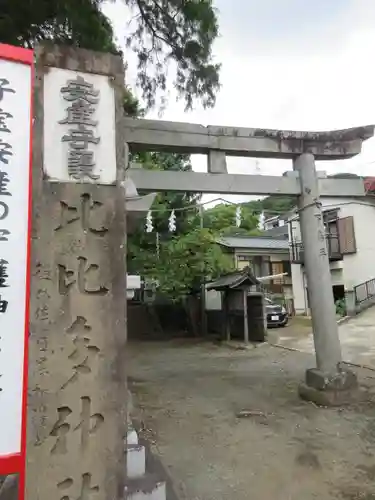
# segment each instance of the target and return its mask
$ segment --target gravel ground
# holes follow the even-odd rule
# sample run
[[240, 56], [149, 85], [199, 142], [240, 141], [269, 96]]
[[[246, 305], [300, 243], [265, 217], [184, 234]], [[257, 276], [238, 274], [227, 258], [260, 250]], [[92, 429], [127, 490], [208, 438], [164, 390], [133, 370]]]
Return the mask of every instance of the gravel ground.
[[[314, 358], [310, 354], [290, 351], [265, 345], [252, 350], [242, 351], [212, 344], [175, 341], [171, 342], [137, 343], [129, 344], [129, 372], [136, 405], [136, 417], [143, 422], [145, 436], [150, 440], [174, 479], [182, 500], [287, 500], [314, 499], [375, 500], [375, 372], [363, 369], [359, 374], [366, 398], [365, 402], [346, 408], [333, 409], [319, 408], [298, 398], [297, 388], [306, 368], [314, 366]], [[238, 411], [247, 410], [247, 418], [238, 418]]]

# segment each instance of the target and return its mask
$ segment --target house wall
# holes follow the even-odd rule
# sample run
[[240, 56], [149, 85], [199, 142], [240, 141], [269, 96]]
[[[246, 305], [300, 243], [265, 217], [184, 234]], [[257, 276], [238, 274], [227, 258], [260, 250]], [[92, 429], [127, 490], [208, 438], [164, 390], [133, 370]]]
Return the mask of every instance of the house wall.
[[291, 264], [292, 282], [294, 307], [296, 314], [307, 314], [308, 312], [305, 281], [305, 274], [300, 264]]
[[343, 267], [344, 283], [346, 288], [360, 284], [375, 277], [375, 239], [374, 235], [375, 227], [375, 205], [364, 201], [363, 203], [350, 204], [344, 205], [340, 207], [340, 217], [354, 216], [354, 228], [357, 252], [354, 254], [344, 256]]
[[[290, 258], [289, 251], [276, 251], [271, 254], [269, 253], [264, 253], [266, 250], [260, 250], [236, 249], [234, 256], [235, 265], [237, 269], [241, 270], [248, 266], [252, 268], [255, 275], [259, 277], [262, 276], [266, 276], [272, 274], [276, 274], [283, 273], [284, 270], [280, 267], [279, 269], [275, 268], [272, 271], [272, 263], [284, 262], [289, 262]], [[292, 280], [291, 276], [283, 276], [282, 281], [284, 286], [283, 291], [284, 295], [291, 299], [293, 298], [293, 294], [291, 290], [292, 284]], [[246, 260], [240, 260], [238, 256], [244, 257], [245, 256], [249, 258]], [[278, 284], [278, 279], [273, 282]]]
[[[259, 274], [264, 274], [268, 273], [268, 267], [262, 265], [261, 261], [267, 261], [268, 258], [272, 262], [286, 261], [290, 261], [289, 251], [276, 251], [272, 252], [262, 249], [239, 249], [235, 249], [234, 256], [234, 262], [237, 269], [242, 269], [250, 264], [248, 263], [255, 264], [259, 264], [259, 269], [255, 269]], [[245, 261], [239, 259], [240, 255], [241, 257], [245, 256], [249, 259]]]
[[[339, 208], [339, 218], [353, 217], [354, 225], [354, 231], [356, 243], [356, 253], [342, 256], [344, 261], [330, 264], [333, 284], [343, 284], [347, 289], [370, 279], [375, 278], [375, 239], [373, 235], [373, 228], [375, 228], [375, 204], [372, 198], [368, 197], [362, 199], [340, 198], [341, 199], [326, 198], [322, 198], [322, 206], [328, 208]], [[336, 269], [333, 271], [334, 266], [340, 266], [343, 270]]]
[[[322, 198], [322, 204], [323, 208], [339, 208], [339, 218], [349, 217], [352, 216], [354, 221], [354, 230], [357, 250], [355, 254], [344, 255], [342, 261], [330, 262], [332, 285], [343, 285], [346, 289], [361, 283], [370, 279], [375, 278], [375, 239], [373, 235], [373, 228], [375, 228], [375, 204], [371, 199], [355, 200], [348, 198], [333, 199], [327, 198]], [[292, 276], [294, 303], [295, 309], [297, 313], [304, 313], [308, 309], [306, 288], [307, 284], [304, 267], [299, 264], [292, 264]], [[291, 240], [291, 227], [293, 230], [294, 240], [300, 240], [300, 228], [298, 220], [292, 220], [289, 229], [289, 240]]]

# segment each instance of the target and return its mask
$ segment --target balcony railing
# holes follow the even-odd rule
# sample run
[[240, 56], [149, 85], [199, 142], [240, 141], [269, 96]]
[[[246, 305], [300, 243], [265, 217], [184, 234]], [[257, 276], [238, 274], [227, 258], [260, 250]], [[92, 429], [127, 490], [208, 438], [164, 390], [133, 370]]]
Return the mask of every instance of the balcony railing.
[[[337, 235], [326, 235], [326, 244], [328, 257], [330, 261], [335, 261], [340, 260], [344, 257], [340, 249], [340, 243]], [[291, 258], [291, 262], [294, 263], [304, 264], [304, 250], [303, 243], [299, 242], [293, 241], [290, 246]]]
[[371, 300], [375, 297], [375, 279], [371, 279], [358, 285], [354, 287], [355, 297], [355, 301], [356, 305], [361, 305]]

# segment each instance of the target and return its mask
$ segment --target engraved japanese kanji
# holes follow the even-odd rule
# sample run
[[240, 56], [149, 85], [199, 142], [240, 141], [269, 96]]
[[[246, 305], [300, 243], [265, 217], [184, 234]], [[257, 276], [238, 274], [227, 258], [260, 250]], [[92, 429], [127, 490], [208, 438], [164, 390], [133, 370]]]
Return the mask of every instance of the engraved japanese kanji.
[[58, 231], [73, 223], [79, 221], [83, 231], [92, 233], [93, 235], [104, 236], [109, 229], [102, 224], [95, 225], [92, 219], [96, 216], [104, 206], [103, 203], [93, 199], [90, 194], [85, 193], [81, 195], [78, 205], [70, 205], [64, 201], [60, 201], [60, 222], [55, 230]]
[[74, 321], [70, 327], [66, 330], [67, 334], [73, 335], [73, 348], [68, 358], [73, 364], [72, 368], [73, 372], [66, 382], [62, 385], [61, 390], [65, 389], [69, 384], [73, 383], [79, 379], [80, 375], [90, 374], [92, 371], [91, 363], [100, 351], [100, 349], [92, 343], [90, 337], [88, 336], [92, 329], [90, 325], [87, 324], [87, 320], [82, 316], [78, 316]]
[[95, 90], [93, 84], [88, 82], [81, 76], [77, 76], [76, 80], [68, 80], [67, 85], [61, 88], [61, 93], [64, 99], [71, 102], [79, 100], [82, 100], [90, 104], [96, 104], [99, 100], [99, 91]]
[[95, 127], [98, 121], [92, 120], [92, 116], [96, 109], [88, 103], [81, 99], [80, 100], [73, 102], [71, 106], [66, 109], [68, 115], [64, 119], [59, 121], [60, 124], [78, 125]]
[[91, 473], [86, 473], [81, 476], [80, 493], [78, 497], [73, 497], [69, 491], [74, 484], [74, 480], [71, 478], [67, 478], [57, 484], [57, 488], [61, 493], [66, 490], [68, 494], [64, 494], [60, 498], [60, 500], [92, 500], [93, 496], [91, 496], [99, 491], [99, 485], [92, 485], [92, 477]]
[[70, 431], [75, 432], [79, 431], [80, 441], [80, 448], [84, 451], [87, 449], [90, 436], [96, 433], [105, 420], [101, 413], [93, 413], [91, 409], [91, 399], [86, 396], [81, 397], [81, 408], [80, 415], [74, 415], [70, 407], [64, 406], [57, 409], [58, 417], [49, 435], [54, 438], [54, 442], [51, 448], [51, 454], [67, 454], [67, 436]]
[[75, 80], [69, 80], [66, 86], [61, 88], [61, 94], [64, 99], [72, 104], [66, 108], [66, 117], [59, 121], [58, 124], [65, 125], [75, 126], [75, 128], [69, 128], [68, 133], [62, 136], [62, 142], [67, 142], [69, 146], [67, 161], [68, 171], [69, 176], [76, 180], [83, 180], [87, 178], [94, 180], [98, 180], [100, 176], [94, 173], [95, 164], [94, 157], [94, 151], [89, 149], [89, 145], [97, 145], [100, 141], [100, 137], [96, 137], [92, 128], [96, 127], [98, 122], [92, 118], [96, 110], [95, 106], [99, 101], [99, 91], [95, 89], [93, 85], [85, 80], [82, 76], [78, 76]]
[[109, 290], [107, 287], [100, 285], [93, 287], [89, 287], [87, 283], [88, 280], [93, 273], [99, 279], [99, 266], [96, 264], [89, 264], [87, 258], [80, 256], [77, 259], [78, 263], [77, 268], [73, 270], [69, 269], [64, 265], [58, 265], [58, 281], [59, 293], [62, 295], [66, 295], [75, 284], [79, 292], [83, 294], [98, 295], [102, 296], [107, 294]]
[[324, 230], [323, 232], [320, 228], [318, 231], [318, 238], [320, 241], [324, 241], [325, 239], [325, 235]]
[[77, 129], [70, 129], [69, 134], [62, 137], [62, 142], [69, 142], [74, 151], [80, 150], [86, 150], [89, 144], [98, 144], [100, 139], [95, 137], [93, 131], [85, 128], [84, 125], [78, 125]]

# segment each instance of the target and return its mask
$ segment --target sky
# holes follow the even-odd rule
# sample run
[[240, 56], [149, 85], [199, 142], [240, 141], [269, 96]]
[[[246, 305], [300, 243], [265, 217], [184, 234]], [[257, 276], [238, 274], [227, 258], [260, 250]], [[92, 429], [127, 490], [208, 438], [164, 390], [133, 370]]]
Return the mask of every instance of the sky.
[[[220, 37], [214, 45], [214, 59], [222, 64], [221, 77], [222, 86], [214, 109], [204, 110], [198, 104], [192, 112], [184, 112], [183, 102], [176, 102], [172, 92], [162, 119], [216, 125], [304, 130], [330, 130], [375, 123], [375, 76], [374, 65], [375, 43], [375, 0], [214, 0], [214, 6], [218, 10]], [[361, 154], [351, 160], [318, 163], [316, 167], [329, 173], [346, 172], [375, 176], [375, 138], [365, 143]], [[112, 22], [118, 42], [124, 50], [128, 65], [126, 81], [134, 89], [136, 59], [124, 49], [124, 39], [128, 31], [129, 11], [120, 0], [103, 5], [103, 10]], [[278, 175], [293, 168], [290, 160], [279, 160], [239, 158], [228, 158], [229, 173]], [[197, 155], [192, 158], [194, 171], [206, 171], [206, 161], [204, 156]], [[155, 109], [146, 117], [159, 118]], [[225, 196], [232, 201], [240, 201], [245, 198]]]

